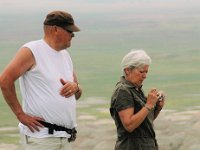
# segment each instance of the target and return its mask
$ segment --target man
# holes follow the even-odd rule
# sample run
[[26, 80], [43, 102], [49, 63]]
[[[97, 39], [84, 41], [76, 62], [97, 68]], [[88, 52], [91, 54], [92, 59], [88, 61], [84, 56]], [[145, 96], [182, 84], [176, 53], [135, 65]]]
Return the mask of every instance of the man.
[[[44, 21], [44, 39], [29, 42], [21, 47], [14, 58], [3, 71], [0, 78], [0, 85], [5, 99], [19, 121], [19, 127], [20, 129], [22, 148], [31, 150], [40, 149], [44, 150], [71, 149], [70, 141], [75, 140], [76, 134], [75, 126], [77, 126], [76, 121], [76, 99], [80, 98], [82, 91], [78, 83], [73, 67], [72, 61], [69, 54], [65, 49], [71, 46], [71, 41], [74, 36], [74, 32], [80, 31], [78, 27], [75, 24], [73, 18], [69, 13], [62, 11], [53, 11], [47, 15]], [[19, 77], [19, 80], [23, 103], [23, 109], [21, 106], [17, 97], [14, 83]]]

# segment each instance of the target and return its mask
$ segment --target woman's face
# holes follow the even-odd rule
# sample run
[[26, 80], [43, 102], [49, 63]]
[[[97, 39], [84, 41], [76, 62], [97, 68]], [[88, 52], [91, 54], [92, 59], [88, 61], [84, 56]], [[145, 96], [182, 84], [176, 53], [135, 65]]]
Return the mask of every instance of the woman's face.
[[145, 65], [144, 67], [136, 68], [132, 69], [128, 68], [126, 68], [125, 72], [126, 70], [126, 80], [127, 80], [132, 83], [136, 84], [137, 86], [141, 86], [144, 80], [146, 79], [149, 67], [149, 65]]

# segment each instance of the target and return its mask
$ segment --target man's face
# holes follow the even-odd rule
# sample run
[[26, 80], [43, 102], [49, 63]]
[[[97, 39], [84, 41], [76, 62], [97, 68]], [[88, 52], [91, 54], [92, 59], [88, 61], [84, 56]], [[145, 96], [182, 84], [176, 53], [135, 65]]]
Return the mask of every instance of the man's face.
[[58, 41], [60, 44], [61, 49], [65, 49], [71, 46], [71, 41], [73, 36], [74, 38], [74, 33], [61, 27], [58, 27], [58, 33], [59, 31], [58, 35], [59, 33], [58, 38], [59, 40]]

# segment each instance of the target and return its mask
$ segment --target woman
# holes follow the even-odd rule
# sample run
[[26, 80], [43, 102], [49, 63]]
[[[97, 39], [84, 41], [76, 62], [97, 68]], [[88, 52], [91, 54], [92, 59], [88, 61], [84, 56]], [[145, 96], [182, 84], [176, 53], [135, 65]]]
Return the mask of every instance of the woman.
[[122, 68], [124, 75], [117, 84], [111, 99], [111, 103], [110, 112], [113, 119], [114, 119], [117, 130], [117, 136], [118, 136], [115, 147], [115, 150], [158, 150], [157, 142], [155, 136], [155, 132], [153, 128], [153, 122], [160, 112], [164, 105], [164, 97], [163, 93], [160, 94], [157, 89], [151, 89], [146, 98], [142, 90], [142, 82], [146, 79], [150, 63], [151, 63], [151, 58], [147, 55], [145, 51], [141, 50], [135, 50], [137, 51], [132, 51], [125, 55], [122, 61]]

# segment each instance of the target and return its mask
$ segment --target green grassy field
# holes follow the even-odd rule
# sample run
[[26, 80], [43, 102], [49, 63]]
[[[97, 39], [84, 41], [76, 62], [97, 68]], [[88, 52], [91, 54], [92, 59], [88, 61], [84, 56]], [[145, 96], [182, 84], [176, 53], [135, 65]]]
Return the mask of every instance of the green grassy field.
[[[199, 63], [200, 51], [198, 48], [198, 43], [195, 38], [188, 43], [188, 39], [192, 39], [194, 35], [190, 34], [194, 32], [191, 28], [185, 29], [190, 33], [186, 36], [181, 38], [182, 32], [177, 32], [181, 30], [181, 26], [176, 28], [171, 25], [171, 34], [163, 37], [162, 29], [165, 35], [168, 31], [164, 31], [163, 26], [160, 25], [159, 28], [155, 28], [151, 29], [143, 27], [135, 31], [130, 30], [129, 37], [123, 35], [127, 32], [127, 29], [119, 31], [115, 28], [106, 31], [96, 30], [97, 27], [88, 31], [81, 31], [74, 40], [72, 46], [69, 50], [74, 63], [74, 67], [77, 73], [81, 85], [84, 91], [82, 99], [89, 97], [104, 97], [109, 100], [115, 85], [122, 73], [121, 72], [120, 63], [123, 56], [133, 48], [138, 49], [142, 48], [146, 50], [152, 58], [153, 63], [151, 64], [149, 73], [143, 87], [146, 93], [152, 87], [156, 87], [166, 92], [167, 98], [166, 108], [184, 108], [190, 106], [200, 105], [199, 85], [200, 85], [199, 75], [200, 73], [198, 63]], [[0, 72], [2, 70], [14, 55], [19, 47], [26, 41], [26, 39], [20, 38], [17, 41], [14, 37], [14, 40], [0, 42], [1, 46], [0, 53]], [[6, 125], [12, 122], [9, 116], [11, 113], [3, 100], [2, 95], [0, 95], [1, 101], [0, 100], [1, 113], [4, 121], [0, 126]], [[38, 34], [38, 38], [41, 38], [42, 33]], [[29, 34], [27, 40], [32, 40]], [[148, 21], [145, 26], [149, 26]], [[174, 35], [173, 39], [169, 38]], [[176, 42], [173, 40], [177, 38]]]

